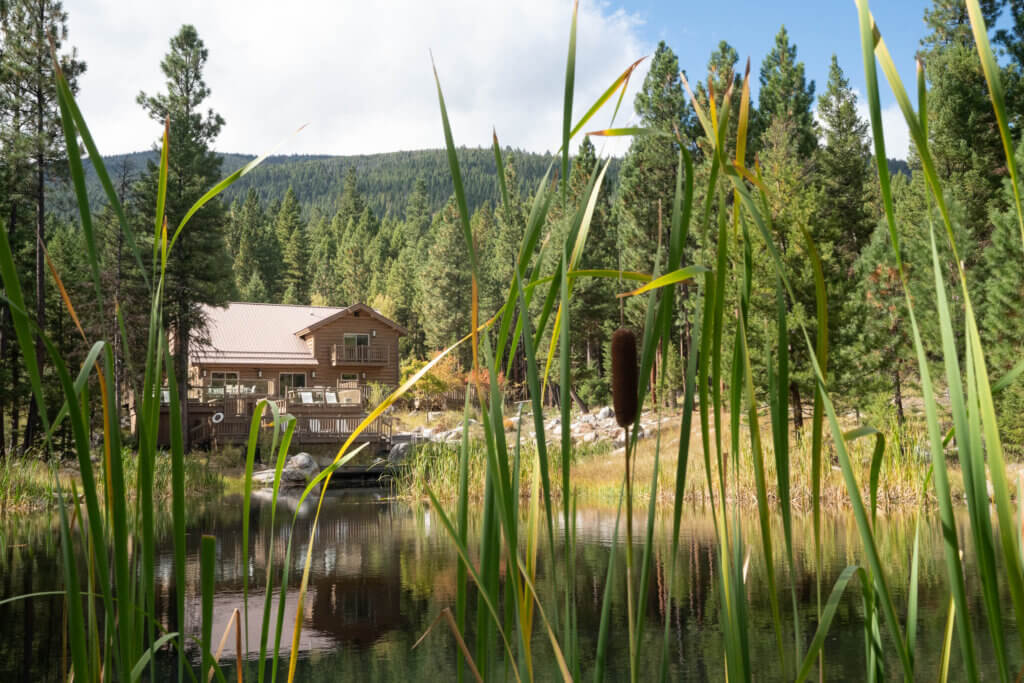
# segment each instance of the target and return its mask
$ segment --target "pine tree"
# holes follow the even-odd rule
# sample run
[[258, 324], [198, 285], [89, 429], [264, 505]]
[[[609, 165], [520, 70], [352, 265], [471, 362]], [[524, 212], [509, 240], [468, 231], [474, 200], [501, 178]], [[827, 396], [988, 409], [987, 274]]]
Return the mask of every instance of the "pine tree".
[[[815, 187], [813, 161], [801, 155], [801, 117], [783, 114], [773, 119], [763, 137], [763, 147], [759, 156], [763, 181], [768, 190], [767, 200], [774, 230], [774, 238], [797, 301], [787, 301], [787, 327], [794, 332], [802, 325], [807, 329], [815, 329], [815, 287], [807, 253], [805, 233], [811, 236], [822, 259], [826, 261], [831, 257], [832, 245], [821, 231], [821, 225], [816, 219], [822, 193]], [[771, 342], [759, 336], [774, 328], [776, 313], [777, 278], [769, 256], [761, 253], [760, 239], [752, 235], [755, 252], [751, 318], [747, 326], [748, 342], [752, 353], [771, 347]], [[806, 347], [794, 333], [789, 347], [790, 367], [790, 401], [796, 427], [801, 428], [803, 402], [811, 393], [812, 375]], [[765, 368], [769, 361], [768, 357], [754, 365]]]
[[[617, 226], [619, 262], [607, 266], [650, 273], [655, 270], [655, 259], [660, 246], [667, 250], [678, 161], [678, 145], [672, 137], [647, 135], [634, 138], [622, 166], [619, 189], [612, 219]], [[635, 100], [636, 112], [644, 126], [673, 134], [677, 131], [685, 136], [684, 144], [692, 145], [691, 133], [696, 129], [693, 110], [687, 102], [680, 82], [678, 58], [663, 41], [656, 51], [643, 85]], [[630, 323], [641, 326], [644, 307], [642, 301], [630, 300], [625, 307]], [[663, 259], [660, 268], [666, 267]]]
[[[872, 172], [867, 123], [857, 115], [856, 97], [833, 54], [827, 88], [817, 103], [824, 143], [817, 153], [817, 180], [822, 191], [816, 217], [817, 233], [831, 248], [830, 258], [823, 263], [828, 300], [831, 310], [842, 311], [849, 297], [853, 296], [857, 285], [855, 267], [858, 258], [870, 239], [875, 223], [870, 212], [868, 195]], [[842, 315], [830, 315], [829, 320], [830, 347], [835, 355], [840, 347], [855, 342], [843, 333], [856, 331], [844, 326]], [[841, 388], [846, 365], [834, 363], [829, 382], [840, 396], [848, 393]]]
[[233, 270], [236, 287], [240, 292], [246, 288], [254, 273], [258, 273], [265, 286], [267, 276], [273, 274], [267, 272], [269, 264], [278, 260], [278, 252], [272, 251], [268, 254], [266, 250], [273, 250], [276, 246], [276, 236], [271, 244], [267, 243], [268, 225], [258, 193], [255, 189], [250, 189], [242, 203], [235, 201], [231, 210], [228, 233], [228, 252], [234, 254]]
[[775, 38], [775, 45], [764, 59], [760, 69], [760, 90], [758, 96], [758, 108], [763, 121], [769, 126], [772, 120], [784, 115], [792, 119], [794, 132], [797, 137], [797, 150], [801, 157], [807, 158], [817, 147], [817, 133], [812, 111], [815, 87], [814, 81], [806, 83], [804, 63], [797, 61], [797, 45], [790, 44], [787, 30], [783, 25]]
[[[76, 50], [62, 51], [63, 43], [68, 40], [67, 14], [58, 0], [9, 0], [2, 9], [3, 50], [0, 54], [0, 95], [2, 99], [4, 157], [10, 157], [10, 168], [15, 174], [7, 179], [14, 191], [31, 199], [34, 211], [35, 278], [34, 299], [36, 321], [40, 329], [46, 329], [45, 282], [49, 276], [45, 268], [42, 247], [46, 242], [46, 212], [49, 175], [61, 175], [66, 171], [64, 142], [58, 109], [51, 41], [73, 92], [77, 90], [77, 78], [85, 69], [85, 63], [78, 60]], [[30, 403], [24, 443], [27, 448], [37, 439], [39, 424], [38, 407], [34, 401]], [[41, 337], [36, 339], [36, 354], [41, 364], [47, 358]], [[18, 227], [12, 220], [11, 229]]]
[[454, 200], [450, 200], [436, 216], [429, 231], [435, 238], [422, 263], [419, 275], [417, 309], [428, 349], [439, 349], [448, 346], [469, 331], [471, 286], [471, 277], [468, 264], [468, 255]]
[[282, 276], [282, 283], [285, 288], [286, 295], [283, 299], [283, 303], [304, 305], [309, 303], [308, 267], [309, 257], [307, 249], [307, 241], [304, 224], [299, 222], [291, 232], [283, 254], [284, 270]]
[[377, 222], [370, 208], [365, 205], [359, 216], [351, 218], [339, 243], [335, 260], [334, 273], [337, 282], [339, 301], [347, 305], [359, 302], [367, 302], [370, 298], [370, 289], [373, 272], [371, 268], [372, 251], [371, 244], [377, 232]]
[[[293, 188], [290, 185], [275, 217], [274, 230], [280, 245], [285, 246], [290, 243], [293, 232], [303, 224], [301, 209], [296, 198]], [[288, 287], [286, 282], [283, 287]]]
[[[991, 219], [994, 225], [990, 245], [985, 248], [983, 256], [989, 277], [985, 283], [982, 321], [990, 376], [996, 378], [1003, 376], [1024, 358], [1024, 289], [1024, 252], [1018, 220], [1014, 209], [993, 212]], [[995, 396], [1004, 446], [1017, 456], [1024, 454], [1024, 383], [1019, 379]], [[1006, 182], [1003, 191], [1005, 201], [1012, 206], [1012, 189]], [[1024, 163], [1024, 147], [1017, 152], [1018, 163]]]
[[[224, 124], [222, 117], [211, 110], [203, 114], [200, 107], [210, 93], [203, 78], [203, 69], [208, 58], [208, 51], [193, 25], [184, 25], [170, 41], [170, 50], [160, 64], [166, 80], [167, 92], [151, 96], [141, 92], [136, 100], [156, 123], [169, 120], [169, 163], [165, 216], [170, 227], [178, 225], [185, 213], [221, 177], [221, 158], [210, 148]], [[231, 262], [225, 246], [225, 211], [222, 203], [215, 198], [193, 216], [175, 246], [168, 261], [165, 289], [165, 323], [175, 338], [175, 369], [180, 387], [187, 387], [189, 348], [194, 338], [203, 328], [201, 305], [224, 305], [234, 293]], [[154, 221], [159, 170], [151, 160], [135, 189], [134, 213], [139, 224], [139, 234], [149, 234]], [[189, 425], [187, 392], [182, 391], [182, 425]], [[183, 435], [186, 449], [189, 443], [189, 430], [185, 427]]]
[[[969, 223], [974, 226], [989, 226], [977, 236], [985, 240], [991, 230], [989, 219], [989, 201], [999, 197], [1000, 178], [1005, 171], [1005, 158], [979, 57], [976, 50], [964, 0], [934, 0], [932, 7], [925, 11], [925, 22], [932, 32], [923, 39], [921, 53], [929, 85], [928, 128], [931, 152], [938, 173], [953, 197], [964, 203]], [[988, 26], [993, 26], [999, 12], [999, 3], [993, 0], [980, 3]], [[964, 254], [969, 266], [975, 262], [977, 255]]]
[[332, 291], [334, 287], [332, 265], [337, 248], [330, 222], [323, 215], [319, 215], [310, 222], [309, 237], [311, 246], [309, 266], [311, 273], [310, 297], [313, 305], [326, 305], [331, 298]]
[[240, 288], [241, 296], [242, 300], [249, 302], [264, 303], [268, 301], [268, 292], [265, 284], [258, 270], [253, 270], [250, 278], [243, 288]]

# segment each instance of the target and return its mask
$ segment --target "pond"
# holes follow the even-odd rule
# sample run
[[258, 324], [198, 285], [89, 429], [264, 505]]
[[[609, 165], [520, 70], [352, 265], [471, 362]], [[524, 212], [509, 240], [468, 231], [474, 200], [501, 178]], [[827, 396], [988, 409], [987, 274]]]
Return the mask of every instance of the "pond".
[[[390, 501], [379, 491], [331, 492], [326, 498], [313, 551], [310, 589], [304, 608], [298, 677], [302, 681], [453, 680], [458, 651], [451, 634], [445, 627], [435, 628], [417, 649], [412, 648], [443, 608], [455, 606], [457, 556], [435, 514], [427, 507]], [[724, 680], [716, 543], [710, 511], [688, 507], [684, 516], [674, 600], [665, 601], [671, 522], [668, 512], [658, 518], [650, 589], [645, 597], [647, 616], [642, 647], [651, 678], [657, 673], [665, 619], [671, 620], [670, 674], [673, 681]], [[255, 680], [265, 564], [271, 543], [278, 576], [295, 502], [281, 501], [275, 530], [269, 529], [270, 502], [254, 500], [251, 521], [254, 530], [249, 559], [241, 556], [241, 498], [225, 496], [194, 508], [189, 524], [187, 630], [197, 636], [200, 611], [198, 548], [201, 533], [217, 536], [214, 642], [218, 641], [234, 609], [243, 607], [242, 573], [250, 574], [248, 638], [242, 634], [248, 679]], [[42, 597], [0, 605], [0, 681], [59, 680], [62, 667], [63, 615], [60, 598]], [[45, 514], [0, 519], [0, 599], [59, 587], [59, 538], [55, 520]], [[577, 517], [576, 588], [583, 676], [590, 679], [616, 511], [612, 508], [580, 508]], [[933, 514], [922, 518], [920, 587], [917, 662], [921, 679], [935, 680], [949, 601], [938, 521]], [[759, 540], [753, 536], [755, 520], [744, 519], [752, 557], [747, 590], [751, 614], [751, 649], [757, 680], [780, 680]], [[863, 609], [858, 594], [851, 589], [840, 606], [827, 642], [826, 680], [861, 680], [864, 675]], [[916, 517], [898, 515], [879, 518], [880, 551], [888, 563], [890, 587], [903, 614]], [[860, 557], [857, 527], [849, 514], [834, 513], [824, 519], [825, 580], [821, 589], [825, 599], [841, 570]], [[795, 521], [797, 575], [795, 581], [803, 639], [809, 643], [816, 621], [810, 518]], [[608, 681], [625, 679], [627, 654], [625, 599], [613, 603], [613, 633], [608, 658]], [[170, 542], [157, 554], [158, 612], [163, 623], [173, 624], [174, 589]], [[314, 509], [298, 510], [291, 576], [298, 584]], [[537, 624], [534, 637], [538, 681], [559, 679], [543, 627]], [[984, 626], [975, 569], [966, 566], [975, 633], [983, 634]], [[286, 610], [281, 673], [286, 673], [296, 601], [289, 599]], [[551, 567], [541, 552], [539, 591], [552, 612]], [[792, 635], [789, 581], [780, 564], [781, 603]], [[989, 639], [978, 635], [978, 663], [993, 665]], [[228, 671], [235, 660], [234, 636], [227, 639], [222, 661]], [[899, 666], [891, 647], [886, 670], [895, 676]], [[953, 678], [960, 671], [954, 639]], [[781, 547], [781, 521], [772, 530]], [[997, 677], [994, 669], [982, 672], [985, 679]], [[616, 561], [624, 561], [620, 540]], [[615, 594], [624, 597], [624, 584]]]

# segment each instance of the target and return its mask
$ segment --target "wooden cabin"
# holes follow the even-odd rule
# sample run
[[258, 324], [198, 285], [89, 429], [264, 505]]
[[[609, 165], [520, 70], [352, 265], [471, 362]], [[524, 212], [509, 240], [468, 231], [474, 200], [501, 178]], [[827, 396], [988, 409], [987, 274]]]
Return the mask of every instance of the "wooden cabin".
[[[207, 333], [205, 342], [190, 349], [188, 422], [194, 443], [245, 442], [255, 405], [261, 398], [273, 399], [281, 410], [297, 417], [295, 441], [299, 443], [333, 443], [347, 437], [361, 420], [371, 386], [378, 383], [392, 388], [398, 385], [400, 368], [399, 340], [408, 331], [362, 302], [346, 307], [327, 307], [248, 303], [230, 303], [225, 307], [203, 307]], [[367, 431], [361, 440], [383, 440], [390, 436], [389, 427], [382, 422]]]

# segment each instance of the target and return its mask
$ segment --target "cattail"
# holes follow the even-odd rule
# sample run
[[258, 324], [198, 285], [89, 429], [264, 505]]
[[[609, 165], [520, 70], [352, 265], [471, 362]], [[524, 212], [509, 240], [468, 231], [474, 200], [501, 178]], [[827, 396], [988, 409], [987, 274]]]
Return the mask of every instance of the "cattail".
[[613, 404], [617, 423], [624, 429], [636, 421], [638, 409], [638, 371], [635, 333], [621, 327], [613, 333], [611, 342], [612, 370], [612, 386]]

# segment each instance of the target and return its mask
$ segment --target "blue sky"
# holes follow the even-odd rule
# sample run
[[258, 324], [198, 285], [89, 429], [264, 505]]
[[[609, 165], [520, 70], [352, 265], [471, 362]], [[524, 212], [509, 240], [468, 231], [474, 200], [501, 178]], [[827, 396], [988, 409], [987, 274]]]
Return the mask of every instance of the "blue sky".
[[[139, 91], [160, 92], [164, 86], [159, 64], [180, 24], [193, 23], [210, 51], [204, 74], [213, 94], [205, 104], [223, 115], [227, 123], [215, 145], [220, 151], [258, 153], [276, 149], [279, 153], [358, 154], [444, 146], [430, 57], [432, 53], [440, 75], [457, 144], [487, 147], [495, 129], [504, 145], [534, 151], [550, 151], [559, 147], [566, 51], [572, 0], [518, 0], [509, 3], [472, 0], [389, 0], [384, 4], [353, 0], [294, 0], [286, 6], [276, 0], [181, 0], [171, 3], [160, 0], [66, 0], [70, 41], [90, 67], [80, 82], [79, 103], [104, 154], [149, 149], [162, 130], [134, 102]], [[660, 39], [667, 40], [691, 78], [704, 77], [708, 56], [722, 38], [751, 60], [755, 95], [759, 66], [781, 24], [785, 24], [818, 94], [825, 86], [831, 54], [835, 52], [855, 91], [864, 92], [856, 12], [853, 0], [762, 2], [735, 0], [721, 3], [643, 0], [580, 0], [575, 110], [582, 112], [633, 60], [652, 53]], [[906, 83], [914, 80], [914, 55], [925, 32], [923, 13], [930, 0], [876, 0], [871, 7]], [[885, 83], [881, 84], [888, 156], [905, 158], [909, 136]], [[609, 154], [623, 154], [629, 140], [604, 140], [598, 148]], [[646, 70], [646, 61], [631, 84], [628, 108]], [[593, 128], [606, 127], [609, 112], [600, 113]], [[300, 135], [292, 134], [301, 124], [309, 124]]]
[[[625, 0], [621, 5], [640, 19], [642, 35], [652, 44], [664, 39], [679, 57], [681, 66], [691, 78], [704, 74], [708, 57], [722, 39], [736, 47], [743, 61], [748, 55], [751, 59], [752, 83], [756, 90], [758, 69], [764, 57], [773, 46], [774, 38], [781, 25], [785, 25], [792, 41], [797, 45], [799, 58], [805, 63], [807, 76], [816, 82], [818, 95], [824, 89], [832, 54], [837, 55], [840, 65], [853, 87], [863, 94], [864, 81], [857, 12], [853, 0], [822, 0], [818, 3], [794, 1], [758, 2], [750, 0], [730, 0], [726, 3], [692, 2], [660, 2], [653, 0]], [[923, 18], [924, 10], [932, 4], [927, 0], [889, 0], [872, 3], [871, 9], [903, 78], [912, 83], [915, 76], [914, 55], [926, 30]], [[882, 87], [883, 102], [891, 101], [887, 88]], [[728, 16], [723, 16], [722, 6], [729, 6]]]

